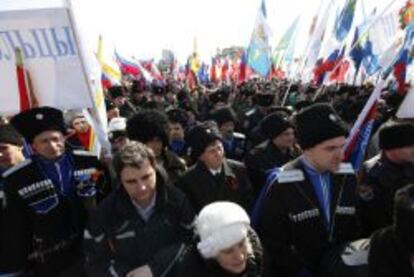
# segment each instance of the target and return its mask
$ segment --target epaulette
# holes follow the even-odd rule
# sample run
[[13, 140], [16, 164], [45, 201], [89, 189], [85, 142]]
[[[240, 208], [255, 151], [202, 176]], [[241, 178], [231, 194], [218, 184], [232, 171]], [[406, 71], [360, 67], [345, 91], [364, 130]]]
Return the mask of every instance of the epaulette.
[[355, 174], [355, 172], [351, 163], [341, 163], [339, 168], [338, 171], [334, 172], [337, 174]]
[[91, 152], [90, 152], [83, 150], [74, 150], [71, 152], [75, 155], [82, 156], [96, 156]]
[[247, 117], [248, 117], [255, 113], [256, 109], [257, 108], [254, 108], [249, 110], [245, 113], [246, 118]]
[[377, 164], [381, 157], [381, 155], [377, 155], [370, 159], [366, 161], [365, 160], [364, 167], [368, 170], [369, 170], [375, 166]]
[[15, 172], [24, 167], [28, 165], [33, 161], [29, 158], [30, 159], [26, 159], [22, 162], [16, 165], [5, 171], [2, 175], [3, 178], [5, 178]]
[[246, 139], [246, 138], [245, 134], [237, 132], [234, 132], [233, 135], [234, 138], [237, 139], [242, 139], [242, 140]]
[[293, 169], [291, 170], [281, 171], [278, 176], [278, 183], [287, 183], [294, 182], [303, 181], [305, 180], [304, 175], [302, 170], [298, 169]]

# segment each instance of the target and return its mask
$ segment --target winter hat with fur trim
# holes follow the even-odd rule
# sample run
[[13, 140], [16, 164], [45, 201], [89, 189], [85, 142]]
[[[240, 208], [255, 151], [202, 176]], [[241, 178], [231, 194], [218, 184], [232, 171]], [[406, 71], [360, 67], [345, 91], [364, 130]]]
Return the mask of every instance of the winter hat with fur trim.
[[219, 252], [232, 246], [247, 237], [250, 224], [250, 220], [244, 209], [236, 203], [221, 201], [212, 203], [204, 207], [200, 212], [195, 222], [196, 233], [200, 236], [200, 241], [197, 246], [200, 253], [205, 259], [213, 258], [217, 256]]

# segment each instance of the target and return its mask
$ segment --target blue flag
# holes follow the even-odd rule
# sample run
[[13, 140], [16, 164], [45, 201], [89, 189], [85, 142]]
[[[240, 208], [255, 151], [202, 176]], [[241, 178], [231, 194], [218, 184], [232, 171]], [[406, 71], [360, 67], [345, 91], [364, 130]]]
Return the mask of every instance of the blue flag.
[[270, 47], [268, 43], [270, 35], [270, 28], [267, 24], [263, 8], [264, 4], [263, 4], [259, 11], [255, 27], [253, 31], [250, 43], [248, 50], [248, 65], [256, 72], [262, 76], [266, 77], [271, 67]]
[[360, 42], [358, 42], [359, 38], [359, 30], [358, 26], [355, 30], [353, 41], [351, 45], [353, 46], [353, 48], [350, 52], [349, 54], [355, 65], [356, 70], [358, 70], [359, 69], [365, 54], [364, 50]]
[[356, 0], [347, 0], [344, 7], [338, 17], [335, 23], [335, 36], [336, 38], [339, 42], [343, 41], [349, 32], [351, 28], [355, 12]]

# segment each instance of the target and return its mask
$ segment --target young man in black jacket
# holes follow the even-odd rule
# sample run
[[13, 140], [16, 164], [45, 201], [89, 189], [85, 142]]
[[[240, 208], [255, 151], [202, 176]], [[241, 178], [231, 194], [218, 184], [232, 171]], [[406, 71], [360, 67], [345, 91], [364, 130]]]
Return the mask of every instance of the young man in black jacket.
[[355, 239], [357, 235], [356, 205], [356, 179], [351, 165], [341, 163], [347, 130], [344, 124], [332, 107], [326, 104], [316, 104], [301, 111], [296, 117], [297, 135], [298, 141], [304, 152], [300, 157], [282, 167], [282, 171], [277, 175], [265, 199], [262, 216], [262, 231], [261, 236], [267, 256], [265, 263], [266, 276], [317, 276], [323, 255], [332, 247], [346, 241]]
[[139, 142], [129, 142], [119, 150], [114, 159], [114, 167], [120, 183], [120, 187], [105, 199], [92, 216], [84, 237], [85, 241], [87, 261], [87, 269], [90, 276], [138, 276], [143, 277], [168, 276], [174, 264], [185, 249], [185, 243], [191, 239], [191, 224], [194, 218], [194, 214], [186, 197], [182, 192], [167, 183], [157, 171], [155, 155], [151, 149]]

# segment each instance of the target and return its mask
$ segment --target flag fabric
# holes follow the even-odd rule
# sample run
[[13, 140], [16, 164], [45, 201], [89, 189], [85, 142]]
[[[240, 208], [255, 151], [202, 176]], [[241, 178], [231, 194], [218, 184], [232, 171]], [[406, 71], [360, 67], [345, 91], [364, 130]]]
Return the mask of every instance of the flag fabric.
[[241, 83], [245, 81], [246, 80], [247, 62], [247, 54], [245, 50], [243, 50], [241, 60], [239, 67], [238, 82]]
[[291, 61], [293, 56], [294, 42], [296, 35], [297, 26], [299, 21], [299, 17], [297, 17], [288, 28], [278, 43], [276, 47], [273, 52], [273, 64], [277, 67], [275, 68], [280, 68], [284, 60], [288, 60]]
[[314, 81], [313, 79], [314, 84], [318, 86], [322, 84], [324, 80], [327, 73], [337, 68], [337, 67], [341, 61], [344, 55], [345, 50], [344, 46], [341, 51], [339, 49], [335, 49], [328, 57], [328, 58], [321, 62], [317, 64], [317, 65], [314, 71]]
[[261, 7], [261, 12], [266, 19], [267, 16], [267, 12], [265, 4], [265, 0], [262, 0]]
[[394, 76], [396, 80], [398, 85], [397, 89], [398, 93], [402, 94], [406, 91], [405, 90], [406, 68], [409, 61], [409, 53], [410, 53], [413, 42], [414, 36], [414, 22], [405, 27], [405, 34], [404, 43], [396, 61], [394, 65]]
[[23, 60], [22, 53], [20, 48], [16, 48], [15, 50], [16, 62], [16, 71], [18, 86], [19, 96], [19, 100], [20, 112], [25, 111], [31, 108], [30, 94], [29, 89], [26, 71], [23, 64]]
[[305, 54], [306, 59], [304, 62], [303, 70], [305, 74], [301, 74], [304, 75], [309, 76], [308, 73], [317, 63], [323, 40], [324, 41], [328, 20], [332, 10], [333, 5], [329, 2], [320, 19], [320, 20], [317, 24], [312, 36], [310, 38], [309, 43], [309, 47], [307, 47], [307, 51]]
[[369, 141], [369, 138], [372, 130], [375, 111], [377, 102], [381, 95], [381, 92], [385, 83], [385, 81], [382, 77], [377, 84], [374, 90], [371, 94], [369, 99], [360, 113], [351, 130], [345, 144], [344, 151], [345, 155], [344, 156], [345, 160], [353, 162], [354, 169], [358, 170], [362, 162], [366, 147]]
[[269, 38], [271, 34], [270, 28], [266, 20], [265, 9], [265, 4], [263, 0], [261, 8], [259, 10], [257, 17], [256, 22], [251, 38], [248, 51], [248, 66], [263, 77], [266, 77], [271, 67], [270, 49], [269, 42]]
[[341, 42], [345, 39], [351, 28], [355, 12], [355, 8], [357, 0], [347, 0], [335, 23], [335, 36], [337, 40], [337, 41]]
[[414, 118], [414, 108], [413, 110], [414, 104], [414, 86], [411, 86], [410, 90], [409, 91], [404, 98], [404, 99], [398, 110], [397, 115], [398, 118]]
[[350, 57], [354, 63], [356, 70], [358, 71], [360, 67], [365, 54], [364, 48], [362, 46], [360, 40], [359, 28], [357, 26], [355, 29], [354, 37], [351, 45], [352, 45], [353, 48], [351, 50], [349, 54]]
[[336, 66], [336, 68], [331, 74], [330, 73], [329, 80], [332, 81], [339, 83], [346, 83], [345, 81], [345, 77], [348, 72], [350, 66], [350, 62], [348, 60], [344, 59], [343, 58], [341, 62], [340, 60], [340, 64]]
[[130, 74], [137, 78], [141, 76], [141, 71], [138, 65], [137, 64], [122, 57], [115, 51], [115, 56], [117, 63], [121, 70], [122, 74], [128, 75], [129, 74]]
[[217, 71], [216, 58], [212, 58], [212, 62], [210, 70], [210, 80], [215, 83], [219, 82], [218, 81]]
[[375, 101], [367, 114], [366, 114], [360, 129], [355, 132], [350, 140], [348, 147], [345, 151], [345, 160], [352, 164], [355, 171], [358, 171], [361, 167], [363, 163], [366, 151], [371, 135], [374, 126], [375, 120], [375, 116], [377, 109], [377, 104]]
[[200, 68], [198, 72], [197, 71], [197, 76], [199, 81], [204, 84], [208, 83], [210, 79], [209, 76], [208, 69], [208, 65], [204, 63], [202, 63]]
[[115, 61], [105, 59], [103, 51], [103, 41], [102, 36], [100, 36], [98, 42], [98, 47], [96, 55], [98, 61], [101, 67], [102, 73], [102, 78], [101, 82], [103, 86], [107, 88], [116, 85], [120, 85], [122, 76], [121, 70]]
[[229, 80], [228, 75], [229, 77], [229, 62], [227, 58], [226, 58], [223, 67], [222, 65], [221, 76], [221, 81], [226, 82], [230, 81]]

